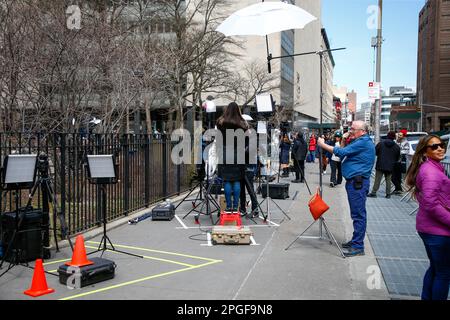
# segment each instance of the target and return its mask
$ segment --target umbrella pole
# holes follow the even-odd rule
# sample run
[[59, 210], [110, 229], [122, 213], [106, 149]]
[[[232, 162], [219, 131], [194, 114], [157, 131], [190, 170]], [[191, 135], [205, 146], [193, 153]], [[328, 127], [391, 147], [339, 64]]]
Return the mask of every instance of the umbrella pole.
[[269, 52], [268, 37], [266, 34], [265, 38], [266, 36], [266, 46], [267, 56], [268, 70], [269, 75], [271, 72], [271, 62], [272, 56]]

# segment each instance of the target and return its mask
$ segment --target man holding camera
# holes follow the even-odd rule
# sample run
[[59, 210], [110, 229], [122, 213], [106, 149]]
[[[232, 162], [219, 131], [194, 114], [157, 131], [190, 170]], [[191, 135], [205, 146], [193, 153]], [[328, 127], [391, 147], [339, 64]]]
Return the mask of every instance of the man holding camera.
[[354, 230], [352, 240], [342, 244], [342, 248], [348, 249], [343, 253], [347, 257], [364, 255], [364, 240], [366, 229], [367, 220], [366, 203], [367, 195], [369, 191], [371, 173], [375, 160], [375, 147], [368, 134], [368, 128], [364, 121], [353, 121], [350, 131], [344, 134], [343, 139], [352, 138], [351, 142], [344, 147], [333, 147], [326, 144], [323, 138], [318, 138], [318, 145], [328, 152], [332, 153], [341, 159], [342, 163], [342, 171], [343, 175], [346, 180], [346, 188]]

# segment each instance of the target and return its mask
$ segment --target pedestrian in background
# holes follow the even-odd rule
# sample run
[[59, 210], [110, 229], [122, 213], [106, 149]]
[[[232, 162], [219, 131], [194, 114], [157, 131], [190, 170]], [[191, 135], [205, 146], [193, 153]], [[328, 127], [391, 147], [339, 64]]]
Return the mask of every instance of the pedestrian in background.
[[279, 159], [280, 163], [280, 167], [282, 171], [283, 172], [281, 176], [284, 177], [289, 177], [289, 157], [291, 146], [291, 142], [287, 134], [288, 133], [283, 133], [283, 135], [281, 139], [279, 147], [280, 151]]
[[395, 163], [399, 161], [400, 157], [400, 147], [394, 142], [396, 136], [394, 130], [387, 133], [387, 138], [380, 141], [376, 146], [376, 151], [377, 159], [375, 168], [376, 172], [374, 184], [371, 192], [367, 197], [377, 197], [376, 194], [380, 186], [381, 180], [384, 174], [385, 179], [386, 191], [386, 198], [390, 198], [391, 188], [391, 184], [392, 173], [394, 169]]
[[314, 133], [310, 136], [308, 147], [309, 153], [310, 155], [308, 156], [310, 161], [314, 163], [315, 161], [316, 143], [317, 145], [316, 137]]
[[392, 176], [392, 181], [395, 187], [394, 194], [402, 194], [403, 190], [402, 185], [403, 178], [403, 174], [406, 173], [407, 163], [406, 165], [407, 160], [407, 156], [409, 152], [410, 146], [403, 132], [398, 132], [396, 142], [400, 148], [400, 160], [396, 162], [394, 168]]
[[420, 139], [410, 165], [407, 172], [406, 183], [413, 195], [417, 200], [419, 204], [419, 208], [416, 219], [416, 229], [423, 241], [430, 263], [429, 267], [425, 274], [423, 281], [423, 287], [421, 297], [424, 300], [447, 300], [449, 291], [450, 275], [450, 179], [446, 176], [444, 168], [440, 162], [445, 158], [445, 145], [439, 137], [434, 135], [429, 135]]
[[[221, 131], [223, 140], [223, 157], [222, 161], [219, 161], [218, 170], [218, 175], [224, 180], [224, 190], [226, 202], [226, 211], [237, 211], [240, 198], [240, 182], [245, 173], [245, 164], [238, 164], [237, 157], [238, 150], [235, 149], [234, 139], [231, 141], [227, 141], [226, 131], [229, 129], [234, 130], [241, 129], [245, 132], [248, 128], [247, 122], [243, 119], [239, 106], [235, 102], [231, 102], [226, 108], [223, 115], [217, 120], [217, 128]], [[226, 161], [227, 157], [227, 151], [232, 150], [234, 160], [231, 164]]]
[[305, 168], [305, 161], [308, 150], [307, 144], [301, 132], [297, 132], [297, 133], [293, 142], [292, 153], [292, 157], [294, 161], [294, 166], [296, 178], [291, 182], [296, 183], [303, 183], [305, 178], [304, 172]]
[[[331, 154], [330, 165], [331, 169], [330, 182], [330, 187], [333, 187], [342, 183], [342, 182], [341, 159], [332, 153]], [[332, 144], [330, 145], [333, 147], [341, 147], [341, 140], [342, 136], [340, 132], [336, 131], [334, 135], [334, 140]]]
[[342, 244], [345, 256], [350, 257], [365, 254], [364, 249], [364, 241], [367, 223], [366, 198], [370, 185], [370, 179], [371, 173], [375, 160], [375, 147], [368, 134], [368, 125], [363, 121], [353, 121], [350, 131], [349, 136], [353, 139], [345, 148], [328, 146], [323, 139], [318, 139], [318, 143], [321, 147], [339, 157], [342, 161], [342, 171], [343, 175], [346, 180], [346, 188], [354, 229], [353, 236], [351, 240]]

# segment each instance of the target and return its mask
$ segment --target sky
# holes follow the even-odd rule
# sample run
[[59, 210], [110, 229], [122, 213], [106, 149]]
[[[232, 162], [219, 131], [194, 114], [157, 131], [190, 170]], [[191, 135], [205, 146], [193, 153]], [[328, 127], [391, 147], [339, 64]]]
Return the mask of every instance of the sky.
[[[358, 106], [363, 102], [368, 101], [368, 81], [375, 81], [375, 63], [376, 55], [374, 50], [371, 46], [371, 38], [377, 36], [377, 26], [375, 10], [378, 5], [378, 0], [322, 0], [322, 23], [327, 32], [331, 48], [345, 47], [347, 49], [334, 52], [333, 56], [335, 63], [333, 82], [338, 86], [346, 86], [350, 92], [353, 88], [357, 93]], [[390, 86], [406, 86], [416, 91], [418, 27], [418, 15], [427, 0], [384, 0], [382, 15], [382, 36], [384, 40], [382, 47], [381, 72], [381, 81], [382, 89], [388, 92]]]

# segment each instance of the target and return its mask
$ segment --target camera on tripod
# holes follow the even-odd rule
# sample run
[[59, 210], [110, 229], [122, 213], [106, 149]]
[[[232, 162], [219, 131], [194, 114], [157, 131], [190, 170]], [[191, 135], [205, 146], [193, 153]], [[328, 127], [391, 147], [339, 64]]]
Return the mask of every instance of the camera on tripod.
[[38, 170], [40, 175], [43, 176], [47, 174], [48, 174], [49, 163], [48, 159], [48, 155], [44, 153], [40, 153], [38, 156], [37, 167]]

